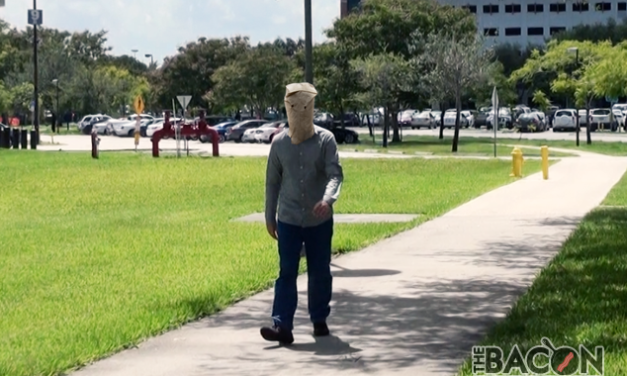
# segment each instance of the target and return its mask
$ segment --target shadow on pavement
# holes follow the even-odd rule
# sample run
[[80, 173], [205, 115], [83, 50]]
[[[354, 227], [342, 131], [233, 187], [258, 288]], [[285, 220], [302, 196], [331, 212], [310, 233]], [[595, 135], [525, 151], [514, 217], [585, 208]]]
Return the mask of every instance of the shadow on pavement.
[[[367, 291], [361, 294], [343, 290], [334, 292], [332, 313], [328, 323], [333, 336], [314, 342], [299, 343], [298, 334], [302, 334], [304, 328], [310, 335], [311, 327], [306, 310], [306, 293], [299, 293], [300, 306], [295, 321], [296, 343], [289, 347], [270, 346], [266, 350], [282, 349], [312, 354], [298, 358], [299, 367], [309, 367], [321, 370], [340, 370], [348, 367], [361, 369], [365, 373], [409, 368], [427, 362], [432, 371], [454, 373], [469, 354], [473, 345], [480, 341], [488, 329], [507, 313], [513, 301], [524, 292], [526, 286], [495, 280], [471, 280], [457, 279], [426, 283], [407, 283], [394, 295], [373, 295]], [[268, 325], [272, 298], [269, 293], [263, 298], [232, 313], [216, 316], [207, 325], [258, 331], [259, 326]], [[234, 361], [262, 362], [270, 360], [255, 351], [242, 351]]]

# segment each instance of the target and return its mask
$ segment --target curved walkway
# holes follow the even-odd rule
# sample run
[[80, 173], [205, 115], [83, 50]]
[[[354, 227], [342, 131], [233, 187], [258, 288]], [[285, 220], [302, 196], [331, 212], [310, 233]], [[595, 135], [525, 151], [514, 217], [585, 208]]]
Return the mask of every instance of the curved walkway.
[[273, 291], [264, 292], [233, 306], [221, 313], [147, 341], [136, 348], [125, 351], [76, 372], [74, 376], [87, 376], [312, 375], [453, 375], [474, 344], [481, 340], [490, 326], [505, 316], [509, 308], [531, 283], [535, 275], [559, 250], [561, 245], [586, 213], [598, 205], [627, 169], [627, 158], [608, 157], [582, 152], [580, 158], [565, 158], [551, 168], [549, 181], [542, 180], [541, 174], [535, 174], [486, 194], [438, 218], [360, 251], [340, 257], [334, 261], [334, 305], [329, 323], [333, 337], [313, 340], [305, 309], [306, 275], [299, 279], [301, 306], [298, 311], [295, 329], [296, 344], [290, 348], [276, 347], [260, 339], [258, 328], [268, 322]]

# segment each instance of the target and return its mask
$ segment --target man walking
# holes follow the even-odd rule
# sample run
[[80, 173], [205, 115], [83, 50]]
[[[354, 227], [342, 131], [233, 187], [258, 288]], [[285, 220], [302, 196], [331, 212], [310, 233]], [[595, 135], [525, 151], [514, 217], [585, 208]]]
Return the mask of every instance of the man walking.
[[304, 242], [308, 271], [308, 307], [314, 336], [324, 336], [330, 334], [326, 322], [330, 312], [330, 302], [332, 294], [332, 278], [330, 269], [333, 228], [333, 205], [338, 199], [343, 179], [343, 171], [339, 161], [336, 142], [332, 132], [313, 125], [314, 103], [317, 92], [313, 85], [305, 82], [286, 86], [285, 104], [288, 120], [288, 132], [283, 132], [273, 138], [267, 165], [265, 215], [267, 229], [270, 235], [277, 240], [280, 262], [280, 272], [275, 284], [275, 294], [272, 312], [273, 326], [261, 328], [261, 334], [264, 339], [287, 345], [293, 343], [293, 322], [298, 300], [297, 279], [302, 246]]

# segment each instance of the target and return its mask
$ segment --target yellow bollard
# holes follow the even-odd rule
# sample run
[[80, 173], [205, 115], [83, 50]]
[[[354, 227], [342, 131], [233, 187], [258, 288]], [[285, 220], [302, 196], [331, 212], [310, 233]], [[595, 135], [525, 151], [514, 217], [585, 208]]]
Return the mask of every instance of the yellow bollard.
[[544, 180], [548, 180], [549, 170], [549, 151], [548, 146], [542, 146], [541, 149], [542, 169], [543, 174], [543, 178]]
[[512, 157], [512, 173], [509, 175], [512, 177], [522, 177], [523, 154], [520, 148], [516, 147], [515, 147], [511, 153]]

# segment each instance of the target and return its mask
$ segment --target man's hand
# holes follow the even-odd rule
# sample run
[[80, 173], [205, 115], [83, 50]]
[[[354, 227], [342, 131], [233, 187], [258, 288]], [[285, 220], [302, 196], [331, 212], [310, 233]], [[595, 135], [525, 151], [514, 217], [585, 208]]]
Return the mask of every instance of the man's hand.
[[325, 201], [320, 201], [320, 202], [316, 204], [313, 210], [315, 216], [319, 217], [317, 218], [322, 218], [327, 216], [330, 212], [331, 208], [329, 204]]
[[277, 226], [276, 223], [266, 223], [267, 229], [268, 232], [270, 236], [276, 240], [278, 240]]

